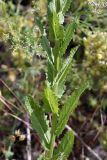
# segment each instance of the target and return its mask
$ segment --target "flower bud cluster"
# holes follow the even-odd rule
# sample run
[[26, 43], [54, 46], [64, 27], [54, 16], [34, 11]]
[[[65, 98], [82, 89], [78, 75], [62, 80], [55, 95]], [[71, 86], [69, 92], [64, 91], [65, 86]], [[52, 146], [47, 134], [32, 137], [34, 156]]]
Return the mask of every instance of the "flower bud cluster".
[[87, 38], [85, 38], [83, 39], [85, 48], [85, 54], [87, 58], [87, 59], [90, 63], [94, 63], [93, 62], [98, 65], [101, 66], [107, 67], [107, 32], [103, 32], [97, 31], [95, 33], [89, 32]]
[[21, 133], [21, 131], [19, 129], [15, 131], [14, 135], [12, 135], [8, 138], [13, 142], [15, 142], [17, 139], [17, 137], [19, 141], [24, 141], [26, 139], [26, 135]]
[[[95, 82], [93, 85], [100, 89], [102, 92], [106, 92], [107, 90], [107, 75], [106, 77], [107, 73], [107, 32], [96, 31], [94, 32], [89, 32], [86, 38], [83, 39], [84, 43], [85, 51], [85, 57], [86, 59], [84, 61], [84, 65], [87, 70], [87, 72], [91, 77], [92, 81]], [[96, 81], [97, 79], [97, 83]]]

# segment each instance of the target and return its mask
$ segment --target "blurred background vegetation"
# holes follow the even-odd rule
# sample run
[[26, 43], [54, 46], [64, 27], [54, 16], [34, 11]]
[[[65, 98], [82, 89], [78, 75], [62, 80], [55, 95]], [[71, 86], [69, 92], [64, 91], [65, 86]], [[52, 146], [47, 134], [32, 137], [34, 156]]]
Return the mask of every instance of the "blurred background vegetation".
[[[27, 114], [24, 108], [24, 96], [29, 94], [39, 100], [42, 105], [42, 93], [46, 77], [45, 72], [47, 70], [46, 65], [46, 56], [45, 51], [43, 51], [40, 45], [40, 40], [41, 34], [36, 23], [36, 17], [41, 18], [48, 32], [48, 24], [46, 16], [47, 14], [47, 0], [0, 0], [0, 160], [27, 160], [26, 154], [27, 138], [26, 124], [22, 123], [27, 121]], [[82, 96], [79, 106], [75, 113], [69, 121], [69, 124], [83, 141], [83, 144], [76, 137], [73, 152], [69, 158], [71, 160], [96, 160], [92, 153], [83, 145], [86, 144], [102, 159], [107, 160], [107, 1], [96, 1], [80, 0], [76, 0], [72, 2], [70, 10], [65, 16], [64, 25], [68, 24], [73, 18], [78, 17], [78, 26], [73, 38], [68, 47], [64, 56], [66, 59], [70, 49], [77, 45], [80, 46], [77, 53], [74, 58], [71, 70], [66, 83], [66, 90], [64, 94], [64, 99], [62, 99], [62, 103], [71, 92], [75, 88], [83, 81], [85, 80], [89, 81], [91, 89]], [[37, 135], [34, 131], [31, 131], [32, 160], [35, 160], [42, 151], [40, 145], [40, 141]]]

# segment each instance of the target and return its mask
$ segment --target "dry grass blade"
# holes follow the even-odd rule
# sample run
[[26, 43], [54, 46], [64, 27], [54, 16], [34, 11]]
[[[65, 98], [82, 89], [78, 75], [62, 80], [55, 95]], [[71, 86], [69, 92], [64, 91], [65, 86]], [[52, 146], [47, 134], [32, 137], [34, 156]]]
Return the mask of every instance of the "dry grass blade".
[[20, 100], [16, 95], [8, 86], [1, 78], [0, 81], [10, 92], [16, 99], [19, 105], [20, 107], [20, 105], [23, 106], [22, 102]]

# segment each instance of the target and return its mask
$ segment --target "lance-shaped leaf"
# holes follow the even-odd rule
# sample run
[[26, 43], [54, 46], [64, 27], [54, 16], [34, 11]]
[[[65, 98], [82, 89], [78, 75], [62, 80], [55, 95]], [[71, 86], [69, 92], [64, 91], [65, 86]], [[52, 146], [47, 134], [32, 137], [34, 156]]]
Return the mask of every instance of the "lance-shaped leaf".
[[74, 111], [77, 106], [79, 99], [81, 95], [84, 91], [84, 90], [88, 88], [88, 84], [86, 83], [82, 83], [84, 84], [81, 84], [79, 88], [75, 90], [72, 94], [67, 100], [65, 103], [65, 104], [60, 112], [58, 120], [58, 122], [57, 126], [58, 126], [56, 130], [56, 135], [59, 136], [62, 132], [64, 130], [65, 126], [67, 123], [69, 119], [69, 117]]
[[57, 11], [56, 10], [55, 1], [51, 0], [49, 4], [48, 2], [48, 16], [49, 30], [49, 36], [50, 42], [54, 44], [55, 40], [55, 37], [53, 27], [53, 13]]
[[60, 10], [60, 6], [61, 8], [60, 4], [60, 0], [55, 0], [56, 12], [58, 13]]
[[62, 23], [60, 19], [60, 15], [61, 17], [60, 13], [59, 16], [55, 11], [53, 14], [53, 24], [52, 24], [54, 32], [55, 38], [56, 40], [61, 39], [63, 39], [64, 34], [64, 30], [62, 25], [59, 23]]
[[72, 49], [70, 55], [66, 61], [65, 59], [65, 62], [62, 67], [60, 71], [58, 73], [55, 79], [54, 80], [53, 86], [55, 93], [58, 97], [61, 97], [63, 93], [64, 87], [64, 83], [66, 79], [68, 73], [70, 69], [72, 64], [72, 60], [74, 55], [76, 52], [78, 48], [79, 47], [76, 47]]
[[55, 4], [57, 13], [60, 12], [64, 13], [62, 14], [64, 15], [69, 9], [71, 5], [72, 0], [55, 0]]
[[48, 80], [52, 85], [54, 77], [55, 69], [53, 65], [50, 60], [48, 60], [47, 67], [48, 68], [47, 77]]
[[39, 105], [35, 103], [32, 97], [31, 96], [27, 96], [25, 99], [25, 105], [29, 113], [32, 125], [32, 126], [37, 132], [43, 142], [44, 142], [45, 146], [46, 146], [48, 145], [50, 140], [49, 135], [49, 130], [50, 130], [46, 121], [47, 121], [45, 116], [43, 112], [41, 107], [39, 107]]
[[52, 90], [48, 85], [47, 88], [45, 90], [45, 98], [46, 98], [48, 102], [52, 112], [56, 114], [58, 113], [58, 102], [57, 98]]
[[36, 22], [40, 30], [42, 35], [41, 39], [40, 43], [41, 41], [42, 48], [46, 51], [48, 58], [51, 62], [52, 64], [53, 62], [53, 58], [52, 57], [53, 53], [52, 55], [52, 50], [50, 46], [50, 44], [46, 36], [45, 29], [44, 30], [43, 25], [39, 17], [36, 17]]
[[41, 32], [42, 35], [44, 32], [43, 24], [42, 23], [40, 17], [37, 16], [35, 19], [38, 26]]
[[69, 9], [71, 5], [72, 0], [61, 0], [61, 6], [63, 14], [65, 14]]
[[76, 28], [76, 26], [77, 26], [75, 21], [71, 22], [73, 23], [70, 23], [66, 29], [64, 39], [60, 49], [60, 55], [66, 54], [65, 53], [67, 48], [70, 42], [73, 37], [74, 32]]
[[53, 57], [52, 50], [49, 43], [48, 38], [47, 40], [46, 36], [42, 36], [41, 41], [42, 48], [46, 51], [48, 57], [51, 62], [52, 64], [53, 62]]
[[71, 52], [71, 53], [67, 60], [65, 60], [65, 63], [63, 65], [61, 70], [60, 71], [57, 75], [54, 81], [54, 83], [57, 83], [58, 81], [58, 83], [64, 80], [65, 80], [66, 77], [70, 67], [71, 67], [73, 57], [76, 52], [78, 48], [79, 47], [76, 47], [72, 49]]
[[63, 16], [62, 12], [58, 12], [56, 11], [60, 9], [57, 9], [60, 7], [60, 3], [59, 0], [58, 1], [56, 0], [51, 2], [50, 3], [48, 7], [48, 11], [49, 27], [49, 36], [51, 43], [52, 41], [54, 45], [56, 43], [54, 42], [59, 43], [60, 43], [59, 40], [63, 40], [64, 33], [64, 29], [62, 23], [63, 25], [64, 20], [64, 16]]
[[70, 131], [66, 133], [62, 139], [61, 143], [59, 145], [55, 151], [54, 152], [54, 158], [52, 159], [56, 160], [60, 160], [58, 159], [62, 160], [66, 160], [71, 152], [72, 152], [73, 145], [74, 143], [74, 136], [72, 132]]

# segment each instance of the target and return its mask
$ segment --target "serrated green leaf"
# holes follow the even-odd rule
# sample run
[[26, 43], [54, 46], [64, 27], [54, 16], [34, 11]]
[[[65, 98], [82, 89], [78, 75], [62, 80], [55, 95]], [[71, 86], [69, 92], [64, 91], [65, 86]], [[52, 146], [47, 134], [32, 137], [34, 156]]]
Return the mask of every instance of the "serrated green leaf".
[[72, 60], [74, 55], [76, 52], [78, 48], [79, 47], [76, 47], [72, 49], [71, 52], [71, 53], [67, 60], [65, 60], [65, 62], [62, 67], [60, 71], [58, 73], [54, 80], [53, 84], [53, 88], [55, 92], [55, 93], [58, 97], [62, 96], [64, 88], [64, 83], [66, 79], [68, 73], [70, 69], [72, 64]]
[[44, 36], [42, 36], [41, 40], [41, 44], [43, 48], [46, 52], [48, 57], [51, 62], [52, 63], [53, 63], [52, 52], [52, 50], [49, 43], [48, 39]]
[[29, 113], [32, 125], [32, 126], [37, 132], [43, 142], [44, 142], [45, 146], [46, 146], [48, 145], [50, 140], [49, 131], [50, 130], [48, 124], [47, 126], [46, 118], [43, 112], [41, 107], [39, 107], [39, 105], [34, 102], [33, 98], [31, 96], [27, 96], [25, 99], [25, 105]]
[[67, 159], [69, 155], [71, 151], [72, 153], [72, 150], [74, 142], [74, 136], [72, 132], [70, 131], [66, 133], [62, 139], [61, 142], [57, 148], [54, 152], [54, 158], [52, 159], [57, 160], [67, 160]]
[[55, 0], [56, 12], [59, 13], [61, 11], [63, 14], [64, 15], [69, 9], [71, 5], [72, 0]]
[[62, 6], [61, 4], [62, 12], [64, 15], [69, 9], [71, 5], [72, 0], [61, 0], [62, 4], [61, 2]]
[[65, 62], [62, 67], [62, 68], [58, 74], [57, 75], [54, 81], [54, 83], [58, 83], [57, 82], [59, 83], [64, 80], [65, 80], [67, 74], [72, 63], [72, 61], [73, 57], [76, 52], [78, 48], [79, 47], [76, 47], [72, 49], [71, 52], [71, 53], [67, 60], [65, 60]]
[[48, 77], [47, 77], [49, 82], [52, 83], [53, 83], [54, 74], [55, 70], [53, 64], [52, 65], [51, 61], [48, 60], [47, 66], [48, 68], [48, 74], [47, 72]]
[[45, 90], [45, 96], [53, 113], [57, 114], [58, 112], [58, 102], [57, 98], [52, 90], [48, 85], [47, 88]]
[[58, 85], [57, 83], [54, 87], [54, 89], [55, 95], [59, 98], [61, 98], [64, 93], [65, 89], [65, 85], [64, 82], [63, 82]]
[[56, 41], [57, 44], [58, 42], [58, 40], [62, 40], [64, 35], [64, 30], [62, 25], [60, 24], [63, 24], [64, 20], [64, 16], [63, 16], [62, 12], [58, 12], [56, 11], [60, 9], [58, 9], [60, 4], [59, 1], [55, 0], [56, 1], [53, 1], [49, 4], [48, 11], [49, 27], [49, 33], [50, 41], [54, 43]]
[[55, 1], [50, 1], [49, 5], [48, 6], [48, 16], [49, 30], [49, 38], [50, 42], [54, 44], [55, 40], [55, 37], [53, 27], [53, 12], [56, 12]]
[[60, 55], [64, 55], [68, 46], [70, 42], [73, 37], [74, 32], [76, 28], [76, 26], [77, 26], [75, 21], [71, 22], [73, 23], [70, 23], [66, 29], [64, 39], [60, 49]]
[[41, 32], [42, 35], [44, 32], [43, 24], [42, 23], [40, 17], [37, 16], [36, 19], [37, 26], [38, 26]]
[[48, 7], [50, 12], [49, 13], [57, 12], [56, 11], [56, 4], [55, 0], [53, 0], [49, 3]]
[[63, 35], [64, 33], [63, 26], [59, 23], [61, 22], [62, 23], [60, 19], [60, 15], [61, 17], [60, 13], [59, 15], [55, 12], [53, 12], [53, 24], [52, 24], [54, 32], [55, 38], [56, 40], [61, 39], [63, 39]]
[[77, 104], [82, 93], [88, 88], [88, 84], [87, 83], [83, 84], [85, 83], [81, 84], [79, 88], [75, 90], [72, 94], [67, 100], [65, 103], [65, 104], [60, 112], [58, 120], [58, 124], [56, 125], [58, 126], [56, 130], [56, 135], [59, 136], [62, 132], [64, 129], [66, 124], [67, 124], [69, 117], [74, 111], [77, 106]]
[[55, 0], [56, 12], [58, 13], [60, 10], [60, 0]]
[[44, 35], [46, 34], [44, 28], [43, 27], [43, 23], [42, 25], [41, 21], [39, 17], [36, 17], [36, 22], [40, 30], [42, 35], [41, 40], [41, 44], [43, 49], [46, 51], [48, 58], [51, 62], [52, 64], [53, 62], [53, 57], [52, 59], [53, 54], [52, 56], [52, 50], [49, 42], [46, 36]]

